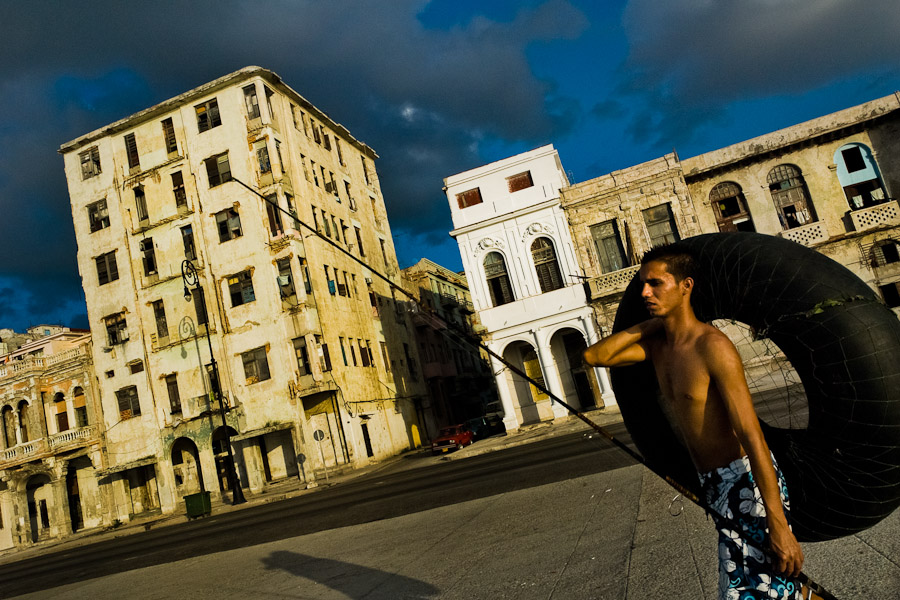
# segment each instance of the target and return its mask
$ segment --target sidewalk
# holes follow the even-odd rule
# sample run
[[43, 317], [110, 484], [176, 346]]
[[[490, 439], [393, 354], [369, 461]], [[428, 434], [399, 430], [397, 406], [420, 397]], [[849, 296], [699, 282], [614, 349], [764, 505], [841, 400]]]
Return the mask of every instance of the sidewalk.
[[[387, 470], [397, 472], [434, 464], [441, 461], [462, 459], [579, 431], [589, 432], [591, 428], [577, 417], [568, 416], [560, 419], [522, 426], [518, 430], [484, 439], [462, 449], [445, 455], [431, 456], [429, 448], [425, 447], [413, 450], [355, 469], [345, 469], [337, 473], [329, 473], [327, 481], [323, 472], [311, 486], [292, 478], [271, 484], [261, 493], [254, 494], [245, 490], [247, 502], [236, 506], [220, 500], [212, 501], [212, 515], [222, 514], [312, 493], [372, 473]], [[168, 514], [155, 513], [139, 516], [117, 527], [98, 528], [79, 532], [60, 540], [49, 541], [30, 548], [19, 550], [10, 549], [0, 555], [0, 564], [15, 562], [43, 554], [65, 550], [158, 528], [189, 522], [184, 512]], [[587, 417], [601, 426], [622, 422], [618, 406], [585, 412]], [[424, 460], [407, 460], [418, 455], [426, 455]]]

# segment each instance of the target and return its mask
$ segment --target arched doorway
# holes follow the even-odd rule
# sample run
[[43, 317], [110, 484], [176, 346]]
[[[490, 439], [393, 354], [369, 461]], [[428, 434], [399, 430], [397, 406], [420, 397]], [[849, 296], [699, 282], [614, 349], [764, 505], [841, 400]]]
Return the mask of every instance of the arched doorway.
[[550, 345], [554, 360], [558, 369], [566, 403], [584, 409], [590, 409], [597, 405], [594, 388], [591, 381], [593, 375], [591, 369], [584, 366], [582, 356], [587, 346], [582, 332], [576, 329], [567, 327], [558, 331], [552, 336]]
[[[545, 419], [552, 418], [552, 410], [549, 405], [549, 397], [524, 378], [506, 368], [504, 375], [498, 375], [507, 377], [507, 385], [513, 401], [513, 407], [517, 414], [519, 423], [524, 424], [537, 422]], [[531, 378], [544, 386], [544, 377], [535, 348], [529, 343], [522, 341], [517, 341], [509, 344], [503, 351], [504, 358]]]
[[26, 483], [26, 494], [32, 543], [36, 543], [41, 540], [49, 538], [51, 523], [50, 516], [52, 508], [52, 494], [49, 475], [43, 474], [37, 474], [29, 478]]
[[229, 456], [228, 449], [229, 436], [234, 436], [238, 433], [232, 428], [219, 427], [213, 432], [212, 439], [212, 448], [214, 456], [219, 487], [220, 491], [224, 492], [232, 490], [231, 473], [235, 472], [232, 461]]
[[175, 480], [177, 495], [183, 496], [204, 491], [203, 481], [198, 448], [190, 438], [182, 437], [174, 441], [171, 452], [171, 459]]
[[66, 486], [71, 524], [72, 531], [75, 532], [85, 527], [84, 514], [82, 504], [83, 491], [81, 488], [79, 473], [81, 473], [83, 478], [93, 466], [90, 459], [86, 455], [69, 461], [66, 479]]

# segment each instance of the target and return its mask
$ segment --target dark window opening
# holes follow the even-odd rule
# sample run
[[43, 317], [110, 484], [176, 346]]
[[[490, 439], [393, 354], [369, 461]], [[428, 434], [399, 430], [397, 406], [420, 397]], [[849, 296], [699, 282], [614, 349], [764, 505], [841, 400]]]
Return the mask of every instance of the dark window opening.
[[230, 298], [231, 296], [232, 307], [236, 307], [250, 302], [255, 301], [255, 297], [252, 283], [252, 279], [250, 271], [244, 271], [228, 279]]
[[171, 118], [166, 118], [161, 123], [162, 125], [164, 138], [167, 154], [176, 154], [178, 149], [173, 122]]
[[183, 178], [182, 172], [180, 171], [171, 174], [171, 177], [176, 206], [179, 209], [187, 207], [186, 193]]
[[193, 261], [197, 258], [196, 250], [193, 237], [192, 226], [189, 225], [181, 228], [185, 259]]
[[480, 192], [480, 188], [475, 188], [458, 194], [456, 197], [460, 210], [483, 202], [483, 200]]
[[210, 188], [214, 187], [231, 180], [230, 166], [227, 152], [222, 154], [205, 159], [205, 164]]
[[676, 224], [672, 213], [670, 204], [663, 204], [646, 209], [642, 211], [645, 223], [650, 239], [651, 247], [655, 247], [672, 243], [680, 240]]
[[120, 415], [120, 419], [124, 420], [141, 415], [141, 411], [136, 386], [129, 386], [115, 392], [117, 398]]
[[491, 252], [485, 257], [484, 262], [485, 274], [493, 307], [512, 302], [515, 300], [503, 256], [496, 252]]
[[170, 412], [173, 414], [180, 414], [182, 410], [180, 395], [177, 383], [177, 374], [172, 374], [165, 377], [165, 381], [170, 404]]
[[246, 107], [248, 119], [252, 120], [260, 117], [260, 113], [255, 83], [243, 88], [245, 105]]
[[590, 232], [600, 264], [602, 273], [607, 273], [622, 269], [630, 265], [622, 244], [615, 220], [610, 220], [590, 227]]
[[531, 251], [540, 287], [544, 293], [564, 287], [554, 247], [550, 240], [542, 237], [535, 240], [531, 247]]
[[231, 208], [219, 212], [215, 214], [220, 243], [226, 242], [236, 238], [242, 236], [242, 232], [240, 218], [238, 213], [235, 209]]
[[741, 189], [737, 184], [730, 182], [724, 182], [715, 186], [710, 193], [710, 202], [716, 215], [719, 231], [756, 231], [748, 210], [746, 200]]
[[817, 217], [806, 186], [805, 181], [799, 169], [793, 165], [785, 164], [777, 166], [770, 171], [767, 177], [767, 183], [782, 226], [786, 230], [805, 225], [817, 221]]
[[529, 188], [534, 185], [530, 170], [507, 178], [508, 189], [510, 193]]
[[862, 154], [860, 147], [856, 146], [851, 146], [851, 147], [841, 150], [841, 153], [847, 172], [851, 173], [863, 170], [866, 168], [866, 162]]
[[900, 281], [888, 284], [879, 286], [879, 289], [884, 300], [888, 307], [894, 308], [900, 306]]
[[198, 124], [198, 131], [201, 133], [221, 125], [221, 121], [218, 107], [216, 98], [195, 106], [195, 110]]
[[83, 180], [93, 177], [101, 173], [100, 160], [98, 147], [95, 146], [79, 154], [82, 172]]
[[107, 204], [105, 199], [87, 205], [90, 230], [92, 233], [99, 230], [110, 226]]
[[145, 276], [157, 275], [157, 266], [155, 254], [155, 250], [152, 238], [147, 238], [142, 240], [141, 240], [139, 245], [142, 256], [142, 262]]
[[124, 139], [126, 148], [128, 165], [130, 169], [134, 169], [139, 168], [139, 157], [136, 145], [135, 133], [131, 133], [124, 136]]
[[103, 285], [119, 278], [117, 268], [115, 252], [111, 252], [102, 255], [96, 258], [95, 261], [98, 274], [98, 285]]
[[247, 385], [270, 379], [270, 374], [267, 359], [265, 347], [260, 347], [242, 354], [242, 359], [245, 375]]
[[117, 314], [109, 316], [104, 319], [108, 337], [108, 344], [112, 346], [123, 343], [129, 339], [128, 334], [125, 313], [117, 313]]

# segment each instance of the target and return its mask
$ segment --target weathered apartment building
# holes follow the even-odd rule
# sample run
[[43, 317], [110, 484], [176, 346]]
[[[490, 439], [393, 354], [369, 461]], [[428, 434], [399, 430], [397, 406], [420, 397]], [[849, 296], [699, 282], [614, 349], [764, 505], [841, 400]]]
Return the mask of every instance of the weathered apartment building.
[[412, 315], [422, 366], [422, 374], [426, 382], [436, 424], [430, 433], [434, 433], [438, 427], [460, 423], [482, 415], [496, 407], [497, 400], [487, 354], [472, 343], [466, 342], [464, 337], [476, 343], [480, 340], [476, 332], [479, 327], [465, 275], [454, 272], [424, 257], [418, 263], [402, 270], [405, 288], [416, 297], [422, 309], [416, 308]]
[[[569, 404], [583, 409], [615, 403], [606, 369], [584, 368], [580, 357], [584, 349], [598, 339], [598, 332], [584, 293], [581, 270], [560, 199], [560, 190], [570, 185], [553, 145], [549, 145], [448, 177], [444, 182], [454, 228], [451, 234], [457, 241], [475, 309], [482, 326], [485, 343], [489, 348]], [[508, 431], [523, 424], [566, 416], [566, 409], [495, 359], [491, 361]]]
[[[400, 285], [400, 275], [375, 166], [376, 153], [266, 69], [247, 67], [61, 145], [78, 247], [78, 260], [94, 343], [92, 353], [105, 428], [108, 463], [103, 466], [101, 483], [108, 484], [112, 516], [121, 520], [150, 511], [174, 512], [183, 496], [205, 490], [220, 498], [230, 487], [226, 440], [230, 435], [240, 484], [252, 493], [264, 490], [270, 482], [291, 476], [310, 483], [321, 469], [365, 464], [421, 443], [423, 387], [407, 310], [385, 282], [341, 251], [346, 251]], [[220, 375], [228, 430], [212, 394], [207, 328]], [[275, 205], [313, 227], [321, 237], [302, 227]], [[199, 288], [183, 278], [194, 267]]]
[[88, 331], [73, 331], [63, 327], [42, 325], [30, 328], [24, 336], [4, 329], [4, 340], [12, 340], [0, 357], [0, 472], [0, 550], [24, 547], [108, 522], [109, 507], [100, 489], [99, 474], [106, 465], [102, 447], [102, 429], [92, 366], [91, 339]]
[[896, 196], [900, 185], [900, 98], [895, 94], [681, 161], [674, 153], [562, 189], [561, 202], [567, 215], [580, 264], [588, 278], [589, 295], [599, 327], [605, 334], [610, 331], [621, 294], [638, 269], [640, 256], [651, 247], [703, 233], [723, 231], [753, 231], [788, 239], [822, 252], [853, 271], [897, 311], [900, 306], [900, 208]]

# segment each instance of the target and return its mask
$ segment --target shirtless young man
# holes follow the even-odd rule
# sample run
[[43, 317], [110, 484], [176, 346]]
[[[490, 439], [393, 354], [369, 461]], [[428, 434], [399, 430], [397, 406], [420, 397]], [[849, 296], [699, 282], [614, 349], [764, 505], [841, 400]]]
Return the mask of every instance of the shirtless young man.
[[[731, 341], [719, 330], [696, 319], [691, 303], [695, 266], [694, 257], [684, 251], [662, 246], [643, 255], [640, 276], [643, 285], [641, 295], [652, 318], [601, 340], [584, 351], [586, 363], [600, 367], [626, 366], [651, 359], [665, 400], [670, 404], [678, 428], [697, 469], [708, 506], [742, 525], [744, 531], [739, 533], [722, 528], [719, 532], [720, 579], [718, 596], [722, 599], [766, 598], [805, 599], [813, 596], [794, 579], [800, 572], [805, 557], [787, 522], [787, 490], [762, 433], [745, 378], [741, 359]], [[766, 556], [743, 540], [749, 536], [757, 546], [770, 548]]]

